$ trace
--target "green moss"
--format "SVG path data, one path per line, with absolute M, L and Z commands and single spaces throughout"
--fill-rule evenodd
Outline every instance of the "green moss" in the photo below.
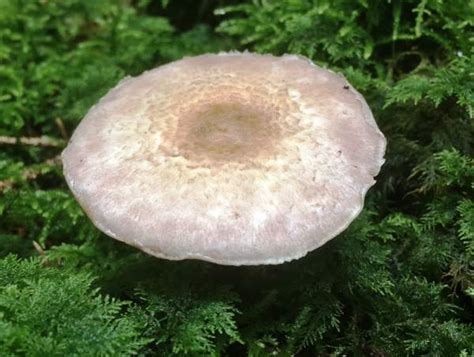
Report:
M 468 356 L 474 353 L 474 229 L 473 92 L 474 55 L 472 50 L 474 9 L 472 2 L 423 0 L 387 1 L 306 0 L 248 1 L 234 7 L 235 1 L 175 1 L 75 0 L 0 0 L 0 136 L 48 136 L 56 139 L 53 146 L 0 145 L 0 349 L 0 355 L 219 355 L 242 356 L 295 355 Z M 226 50 L 232 47 L 276 54 L 298 53 L 344 74 L 367 99 L 388 142 L 386 162 L 375 186 L 369 191 L 364 211 L 345 233 L 303 259 L 279 266 L 255 267 L 225 267 L 197 261 L 171 262 L 155 259 L 102 235 L 92 226 L 67 189 L 55 157 L 88 108 L 121 79 L 175 59 L 204 52 Z

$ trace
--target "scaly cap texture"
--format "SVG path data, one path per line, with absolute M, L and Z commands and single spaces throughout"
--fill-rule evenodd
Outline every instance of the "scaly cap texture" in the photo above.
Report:
M 303 256 L 343 231 L 362 210 L 365 193 L 373 184 L 382 164 L 386 143 L 363 97 L 341 76 L 319 67 L 307 59 L 292 55 L 276 56 L 231 52 L 186 58 L 157 68 L 134 78 L 125 78 L 95 105 L 80 123 L 63 155 L 64 172 L 68 184 L 78 201 L 98 228 L 110 236 L 158 257 L 169 259 L 198 259 L 229 265 L 277 264 Z

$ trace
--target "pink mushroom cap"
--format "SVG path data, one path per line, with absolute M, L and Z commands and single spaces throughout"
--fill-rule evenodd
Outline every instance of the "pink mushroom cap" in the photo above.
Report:
M 172 260 L 197 259 L 228 265 L 278 264 L 302 257 L 342 232 L 358 215 L 363 207 L 364 197 L 382 166 L 386 143 L 365 100 L 342 76 L 320 67 L 303 57 L 292 55 L 277 56 L 231 52 L 190 57 L 158 67 L 137 77 L 127 77 L 93 106 L 78 126 L 62 156 L 66 181 L 77 200 L 96 226 L 108 235 L 158 257 Z

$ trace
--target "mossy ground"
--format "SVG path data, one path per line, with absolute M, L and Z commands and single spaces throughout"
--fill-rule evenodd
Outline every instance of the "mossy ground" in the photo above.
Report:
M 474 349 L 474 165 L 473 154 L 474 122 L 474 10 L 472 2 L 457 0 L 362 0 L 198 1 L 102 0 L 0 0 L 0 247 L 0 355 L 42 356 L 47 355 L 183 355 L 264 356 L 273 355 L 470 356 Z M 197 261 L 169 262 L 153 258 L 106 237 L 95 229 L 67 190 L 57 156 L 87 109 L 124 76 L 131 75 L 184 56 L 231 49 L 300 54 L 343 74 L 366 97 L 388 142 L 386 161 L 375 187 L 370 190 L 364 211 L 345 233 L 301 260 L 279 266 L 255 267 L 225 267 Z M 46 136 L 39 142 L 7 143 L 9 138 L 28 138 Z

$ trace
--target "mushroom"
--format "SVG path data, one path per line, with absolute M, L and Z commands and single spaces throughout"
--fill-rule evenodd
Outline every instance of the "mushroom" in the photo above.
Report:
M 157 257 L 173 260 L 198 259 L 226 265 L 278 264 L 302 257 L 322 245 L 348 227 L 361 211 L 366 192 L 373 184 L 382 164 L 386 143 L 365 100 L 343 77 L 316 65 L 306 58 L 294 55 L 277 56 L 232 52 L 190 57 L 161 66 L 134 78 L 125 78 L 92 108 L 78 126 L 62 155 L 65 177 L 72 192 L 94 224 L 106 234 Z

